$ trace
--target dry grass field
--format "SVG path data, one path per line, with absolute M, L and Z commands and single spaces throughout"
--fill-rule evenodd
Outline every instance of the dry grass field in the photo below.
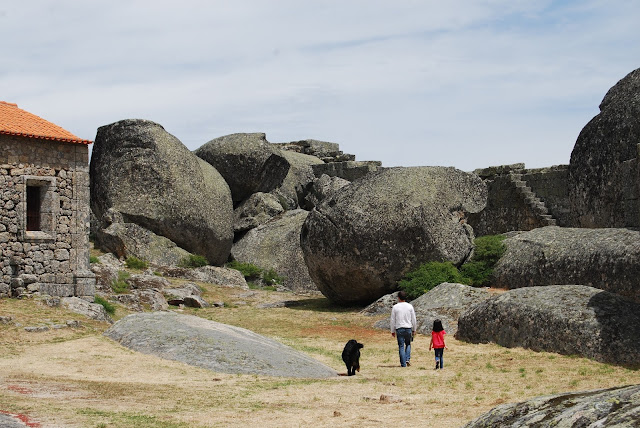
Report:
M 246 328 L 280 341 L 311 356 L 346 374 L 340 355 L 346 341 L 353 338 L 365 344 L 361 359 L 362 371 L 355 376 L 318 380 L 223 374 L 133 352 L 102 336 L 108 325 L 83 318 L 59 308 L 52 308 L 33 300 L 0 299 L 0 316 L 11 316 L 14 322 L 0 325 L 0 411 L 24 415 L 33 427 L 210 427 L 239 426 L 282 427 L 328 426 L 371 427 L 404 425 L 419 427 L 459 427 L 500 403 L 521 401 L 535 396 L 640 383 L 640 371 L 599 363 L 582 358 L 505 348 L 492 344 L 473 345 L 449 338 L 444 371 L 434 371 L 433 355 L 428 350 L 429 337 L 418 336 L 414 344 L 411 368 L 399 368 L 396 342 L 389 333 L 370 328 L 377 319 L 360 315 L 357 308 L 335 308 L 324 298 L 313 298 L 262 290 L 236 290 L 201 284 L 209 301 L 223 300 L 224 308 L 186 309 L 181 312 Z M 35 333 L 26 332 L 23 327 L 49 323 L 62 323 L 71 319 L 81 320 L 83 326 Z M 257 303 L 280 300 L 300 300 L 298 307 L 258 309 Z M 124 308 L 118 308 L 116 319 L 126 315 Z

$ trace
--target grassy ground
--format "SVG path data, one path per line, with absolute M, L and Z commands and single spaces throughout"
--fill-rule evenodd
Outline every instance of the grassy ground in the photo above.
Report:
M 535 396 L 640 383 L 640 371 L 595 362 L 581 358 L 506 348 L 491 344 L 473 345 L 447 338 L 449 350 L 445 352 L 445 371 L 434 371 L 433 355 L 428 350 L 429 337 L 418 336 L 414 344 L 412 367 L 400 369 L 395 341 L 388 332 L 371 329 L 377 319 L 360 315 L 357 308 L 334 308 L 325 298 L 311 298 L 270 291 L 229 289 L 202 284 L 208 301 L 225 301 L 225 308 L 189 309 L 182 312 L 246 328 L 276 339 L 308 354 L 341 372 L 347 372 L 339 356 L 347 340 L 354 338 L 365 344 L 361 359 L 362 370 L 356 376 L 317 380 L 222 374 L 130 351 L 102 336 L 109 325 L 88 320 L 59 308 L 51 308 L 32 300 L 0 299 L 0 316 L 13 316 L 13 323 L 0 325 L 0 411 L 22 414 L 45 427 L 198 427 L 242 425 L 268 427 L 328 426 L 336 425 L 356 427 L 389 426 L 404 423 L 413 426 L 460 426 L 501 403 L 521 401 Z M 72 319 L 82 320 L 82 327 L 30 333 L 24 331 L 25 326 L 62 323 Z M 297 307 L 258 310 L 258 303 L 291 299 L 300 301 Z M 127 312 L 119 307 L 115 317 L 123 317 Z M 382 395 L 392 396 L 390 400 L 380 400 Z

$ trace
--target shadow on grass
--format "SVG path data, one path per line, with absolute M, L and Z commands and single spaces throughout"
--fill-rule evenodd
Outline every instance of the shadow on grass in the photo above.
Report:
M 302 310 L 307 310 L 319 312 L 342 313 L 358 312 L 364 308 L 360 306 L 340 306 L 333 303 L 328 299 L 324 297 L 312 298 L 285 302 L 285 306 L 288 308 Z

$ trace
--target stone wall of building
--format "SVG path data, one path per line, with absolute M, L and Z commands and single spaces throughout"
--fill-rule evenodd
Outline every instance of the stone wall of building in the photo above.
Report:
M 61 296 L 93 296 L 95 280 L 89 268 L 89 184 L 88 147 L 83 144 L 67 143 L 5 135 L 0 135 L 0 274 L 0 296 L 18 296 L 30 293 L 37 293 Z M 41 202 L 40 231 L 26 231 L 26 186 L 40 186 Z

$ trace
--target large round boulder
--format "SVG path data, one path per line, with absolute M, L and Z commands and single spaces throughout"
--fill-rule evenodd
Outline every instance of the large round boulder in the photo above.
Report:
M 614 227 L 637 226 L 637 204 L 625 191 L 637 178 L 637 172 L 629 171 L 624 162 L 638 157 L 637 145 L 640 140 L 640 68 L 626 76 L 608 91 L 600 105 L 600 112 L 581 131 L 571 154 L 569 170 L 569 194 L 571 207 L 577 217 L 576 225 L 580 227 Z M 626 206 L 629 199 L 631 204 Z
M 124 120 L 98 128 L 90 165 L 91 183 L 91 208 L 99 220 L 111 209 L 120 213 L 124 223 L 134 223 L 170 240 L 189 252 L 206 257 L 210 263 L 220 265 L 227 261 L 233 238 L 233 207 L 229 187 L 219 173 L 210 165 L 194 155 L 175 137 L 167 132 L 159 124 L 144 120 Z
M 231 190 L 233 201 L 238 202 L 243 201 L 256 192 L 269 192 L 280 186 L 287 175 L 290 165 L 281 152 L 267 141 L 264 133 L 237 133 L 213 139 L 193 152 L 199 157 L 215 167 L 225 179 Z
M 480 211 L 485 207 L 487 194 L 486 186 L 478 176 L 448 167 L 411 167 L 380 170 L 355 181 L 339 190 L 310 213 L 302 229 L 301 242 L 305 260 L 311 277 L 324 295 L 337 304 L 367 304 L 396 290 L 398 281 L 407 272 L 427 261 L 449 261 L 459 265 L 469 257 L 473 247 L 473 232 L 464 221 L 466 213 Z
M 593 427 L 622 428 L 637 427 L 640 420 L 640 385 L 635 385 L 615 388 L 558 394 L 549 396 L 537 397 L 524 402 L 505 404 L 496 407 L 487 413 L 467 424 L 462 428 L 511 427 Z
M 555 285 L 531 287 L 511 290 L 473 305 L 459 317 L 456 338 L 474 343 L 493 342 L 506 347 L 521 347 L 539 351 L 555 352 L 566 355 L 577 355 L 608 363 L 633 366 L 640 362 L 640 305 L 617 295 L 591 287 L 579 285 Z
M 592 229 L 564 228 L 549 226 L 518 234 L 502 241 L 508 249 L 495 266 L 493 273 L 493 284 L 498 287 L 510 289 L 538 285 L 565 284 L 580 284 L 594 287 L 625 296 L 640 302 L 640 285 L 637 280 L 640 276 L 640 232 L 626 229 Z
M 317 288 L 309 275 L 307 267 L 305 263 L 300 245 L 300 234 L 302 226 L 309 213 L 301 209 L 289 211 L 251 230 L 241 239 L 233 245 L 231 254 L 234 259 L 240 262 L 253 264 L 267 270 L 272 269 L 280 276 L 284 277 L 283 286 L 287 289 L 300 293 L 318 292 Z

